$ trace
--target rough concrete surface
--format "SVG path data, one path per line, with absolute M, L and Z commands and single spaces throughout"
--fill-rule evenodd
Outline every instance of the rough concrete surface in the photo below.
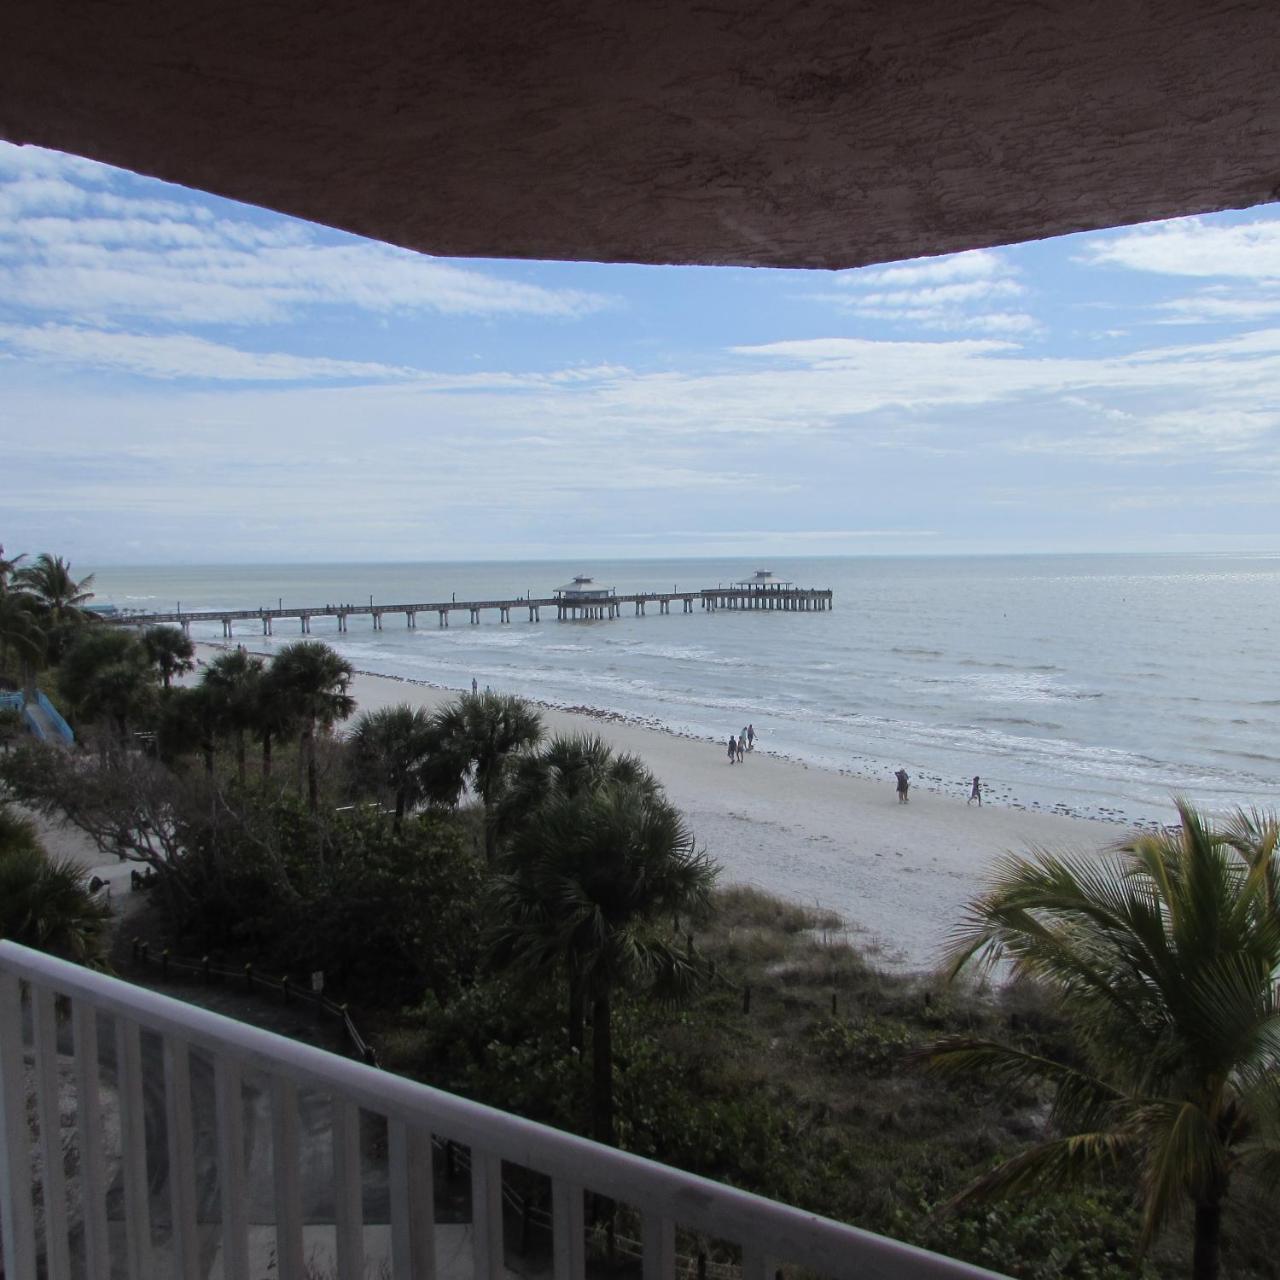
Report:
M 965 0 L 820 0 L 618 3 L 614 0 L 522 0 L 506 3 L 304 0 L 204 0 L 178 5 L 150 0 L 22 0 L 8 10 L 0 50 L 0 137 L 54 147 L 435 254 L 840 267 L 1268 201 L 1280 182 L 1280 100 L 1274 74 L 1280 52 L 1280 7 L 1260 0 Z

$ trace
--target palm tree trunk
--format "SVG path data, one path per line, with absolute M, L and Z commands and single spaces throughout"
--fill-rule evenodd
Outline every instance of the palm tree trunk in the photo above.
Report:
M 401 829 L 403 819 L 406 807 L 406 790 L 402 787 L 397 790 L 395 811 L 393 823 L 393 830 L 397 832 Z
M 262 775 L 264 779 L 270 778 L 272 771 L 272 758 L 273 736 L 270 731 L 264 731 L 262 737 Z
M 318 813 L 319 801 L 318 774 L 315 755 L 314 727 L 309 725 L 304 731 L 302 739 L 303 755 L 305 759 L 309 809 L 312 814 Z
M 214 773 L 214 765 L 215 747 L 212 739 L 206 738 L 202 745 L 202 750 L 204 758 L 205 770 L 208 777 L 212 777 Z
M 1216 1200 L 1197 1203 L 1195 1209 L 1193 1264 L 1193 1280 L 1218 1280 L 1220 1255 L 1221 1201 Z
M 584 1046 L 584 1023 L 585 1019 L 584 996 L 581 982 L 572 972 L 568 978 L 568 1029 L 569 1049 L 581 1052 Z
M 245 738 L 243 729 L 236 729 L 235 734 L 235 753 L 236 757 L 238 781 L 243 786 L 246 781 L 246 761 Z
M 484 842 L 486 865 L 491 870 L 495 867 L 497 847 L 497 828 L 491 800 L 492 787 L 489 778 L 477 771 L 477 789 L 480 795 L 484 826 Z
M 614 1146 L 612 1051 L 610 993 L 607 986 L 602 986 L 597 992 L 593 1004 L 593 1062 L 592 1066 L 593 1084 L 592 1090 L 593 1134 L 597 1142 Z

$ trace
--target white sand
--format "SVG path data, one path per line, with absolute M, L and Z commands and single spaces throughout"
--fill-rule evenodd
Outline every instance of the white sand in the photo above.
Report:
M 762 739 L 743 764 L 729 766 L 724 742 L 713 743 L 590 714 L 542 709 L 548 732 L 596 732 L 617 749 L 633 752 L 646 762 L 684 813 L 699 841 L 722 866 L 721 883 L 746 883 L 789 898 L 834 909 L 860 934 L 859 945 L 877 947 L 882 963 L 913 968 L 931 967 L 963 904 L 981 888 L 989 864 L 1000 852 L 1037 846 L 1095 851 L 1123 837 L 1123 827 L 1089 820 L 965 802 L 912 787 L 908 805 L 898 804 L 892 775 L 878 783 L 772 756 L 766 751 L 768 725 L 755 726 Z M 362 711 L 402 703 L 434 708 L 458 694 L 388 677 L 357 675 L 351 690 Z

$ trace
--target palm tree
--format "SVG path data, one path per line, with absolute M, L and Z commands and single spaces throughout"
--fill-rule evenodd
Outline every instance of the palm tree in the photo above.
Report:
M 403 704 L 364 713 L 356 722 L 350 737 L 354 767 L 357 777 L 376 790 L 395 797 L 394 829 L 399 829 L 406 811 L 417 806 L 424 797 L 423 762 L 433 746 L 430 714 L 423 709 Z
M 659 784 L 639 757 L 629 754 L 618 755 L 598 734 L 557 734 L 537 753 L 522 753 L 515 758 L 497 807 L 496 826 L 500 837 L 517 828 L 553 793 L 571 795 L 583 794 L 607 781 L 634 783 L 659 791 Z
M 717 869 L 697 846 L 677 810 L 659 793 L 647 785 L 606 780 L 584 794 L 552 794 L 514 839 L 511 872 L 499 878 L 496 893 L 502 923 L 494 933 L 495 952 L 533 976 L 565 972 L 581 983 L 592 1008 L 592 1129 L 599 1142 L 614 1142 L 613 1097 L 612 1002 L 620 987 L 639 988 L 673 996 L 687 990 L 697 973 L 694 963 L 662 930 L 673 915 L 705 906 Z
M 81 963 L 92 963 L 100 959 L 105 946 L 111 912 L 108 904 L 92 898 L 85 885 L 85 873 L 71 859 L 51 860 L 38 841 L 34 824 L 0 805 L 0 937 Z
M 143 633 L 142 642 L 150 660 L 156 666 L 166 690 L 170 688 L 173 677 L 194 670 L 195 648 L 189 636 L 181 627 L 158 625 L 149 628 Z
M 252 701 L 251 731 L 261 744 L 262 754 L 262 778 L 271 778 L 273 759 L 273 747 L 276 742 L 292 737 L 297 731 L 298 722 L 288 690 L 284 688 L 280 674 L 273 666 L 266 666 L 257 679 Z
M 1143 1248 L 1188 1201 L 1194 1209 L 1194 1278 L 1216 1280 L 1221 1214 L 1233 1177 L 1251 1167 L 1280 1175 L 1280 903 L 1280 870 L 1274 817 L 1240 815 L 1226 831 L 1217 831 L 1186 803 L 1178 801 L 1180 826 L 1172 831 L 1136 837 L 1105 858 L 1061 857 L 1042 851 L 1001 861 L 991 890 L 971 904 L 949 947 L 949 970 L 954 975 L 970 963 L 1006 962 L 1014 975 L 1038 980 L 1056 994 L 1077 1031 L 1082 1063 L 1067 1065 L 989 1041 L 956 1038 L 932 1047 L 928 1057 L 937 1069 L 984 1072 L 1003 1082 L 1040 1078 L 1055 1086 L 1052 1137 L 994 1169 L 959 1197 L 958 1201 L 1047 1189 L 1119 1164 L 1137 1167 L 1143 1204 Z
M 23 688 L 30 691 L 34 683 L 35 672 L 43 664 L 46 653 L 46 635 L 42 626 L 36 603 L 32 597 L 16 591 L 0 591 L 0 668 L 7 666 L 11 654 L 16 659 Z
M 224 703 L 215 690 L 204 684 L 174 689 L 164 700 L 158 722 L 158 745 L 161 756 L 165 761 L 197 750 L 202 754 L 206 776 L 212 777 L 215 770 L 215 758 L 218 740 L 228 726 Z
M 155 696 L 156 674 L 140 641 L 124 629 L 102 627 L 83 631 L 65 654 L 58 672 L 59 690 L 80 717 L 87 721 L 108 721 L 121 744 L 127 739 L 129 723 L 148 710 Z
M 35 601 L 45 635 L 45 647 L 50 661 L 59 662 L 77 629 L 94 616 L 84 607 L 93 597 L 94 574 L 77 581 L 72 575 L 69 561 L 42 552 L 32 564 L 20 568 L 13 575 L 14 588 L 30 596 Z
M 432 769 L 435 791 L 452 789 L 455 798 L 468 781 L 480 799 L 484 814 L 486 859 L 491 868 L 496 864 L 498 837 L 498 806 L 512 759 L 538 744 L 542 735 L 541 715 L 527 702 L 519 697 L 488 693 L 465 695 L 440 709 L 432 719 Z
M 234 744 L 238 779 L 242 785 L 246 780 L 246 762 L 245 735 L 263 722 L 261 713 L 264 660 L 240 648 L 220 654 L 212 660 L 202 673 L 200 685 L 219 706 L 221 721 L 231 733 Z M 266 738 L 266 761 L 270 759 L 270 732 Z M 270 772 L 268 763 L 263 772 Z
M 4 596 L 9 590 L 11 581 L 18 570 L 22 560 L 26 558 L 25 553 L 9 558 L 5 558 L 3 544 L 0 544 L 0 597 Z
M 346 692 L 354 673 L 349 663 L 326 644 L 316 641 L 298 641 L 284 647 L 274 658 L 271 670 L 272 680 L 283 700 L 301 724 L 301 748 L 307 776 L 309 805 L 312 812 L 319 811 L 319 790 L 315 751 L 316 728 L 328 729 L 335 723 L 351 715 L 355 708 L 355 700 Z
M 519 755 L 515 760 L 497 810 L 495 825 L 498 839 L 503 842 L 531 820 L 536 811 L 554 797 L 570 800 L 586 795 L 609 782 L 640 787 L 656 798 L 662 793 L 660 785 L 640 759 L 632 754 L 616 755 L 598 734 L 557 735 L 539 753 Z M 566 974 L 568 989 L 568 1035 L 570 1049 L 582 1050 L 585 1012 L 583 983 L 572 969 Z M 520 868 L 513 865 L 510 869 L 518 874 Z

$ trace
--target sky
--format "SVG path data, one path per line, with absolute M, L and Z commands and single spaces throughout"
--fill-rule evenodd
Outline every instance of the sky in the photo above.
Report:
M 841 272 L 469 260 L 430 258 L 58 153 L 0 143 L 0 541 L 9 553 L 54 551 L 88 567 L 130 564 L 1094 551 L 1280 552 L 1280 205 Z

